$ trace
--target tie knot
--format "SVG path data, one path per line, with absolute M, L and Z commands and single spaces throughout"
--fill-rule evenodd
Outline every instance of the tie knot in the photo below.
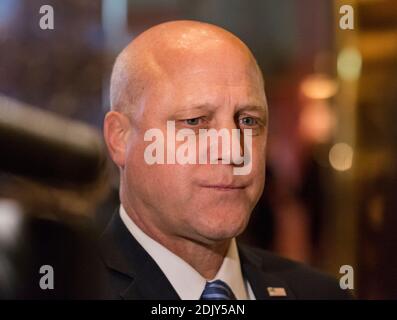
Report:
M 220 280 L 214 280 L 216 281 L 208 282 L 206 284 L 204 290 L 200 298 L 200 300 L 236 300 L 236 299 L 230 287 L 224 282 Z

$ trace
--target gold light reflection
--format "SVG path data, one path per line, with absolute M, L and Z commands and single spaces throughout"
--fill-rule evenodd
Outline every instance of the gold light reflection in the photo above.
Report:
M 353 148 L 349 145 L 346 143 L 337 143 L 330 149 L 329 154 L 329 161 L 331 165 L 335 170 L 340 171 L 344 171 L 348 170 L 352 167 L 353 159 Z
M 337 61 L 337 69 L 339 77 L 344 80 L 350 81 L 354 81 L 358 79 L 361 73 L 362 58 L 360 52 L 356 48 L 352 47 L 348 47 L 341 50 L 338 56 Z
M 319 74 L 314 74 L 307 76 L 304 80 L 301 85 L 301 90 L 304 95 L 309 98 L 314 99 L 327 99 L 335 95 L 338 89 L 338 85 L 337 85 L 336 81 L 327 75 L 318 73 Z

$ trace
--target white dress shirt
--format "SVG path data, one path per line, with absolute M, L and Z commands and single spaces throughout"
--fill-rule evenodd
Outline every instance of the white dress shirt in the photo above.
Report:
M 255 300 L 254 294 L 248 280 L 244 280 L 241 270 L 240 260 L 235 239 L 232 239 L 230 246 L 221 266 L 213 280 L 207 280 L 202 276 L 191 266 L 181 258 L 153 239 L 143 232 L 133 221 L 128 215 L 122 205 L 120 207 L 120 216 L 123 222 L 131 234 L 153 259 L 165 275 L 179 296 L 183 300 L 198 300 L 200 297 L 205 287 L 206 281 L 222 280 L 230 286 L 237 300 Z

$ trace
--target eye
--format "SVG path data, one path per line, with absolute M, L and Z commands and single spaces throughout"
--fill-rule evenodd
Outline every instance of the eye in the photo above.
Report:
M 245 117 L 240 119 L 240 123 L 245 126 L 254 126 L 258 124 L 258 123 L 256 119 L 252 117 Z
M 184 121 L 187 125 L 192 126 L 196 126 L 200 124 L 200 120 L 203 120 L 199 117 L 196 118 L 186 119 Z

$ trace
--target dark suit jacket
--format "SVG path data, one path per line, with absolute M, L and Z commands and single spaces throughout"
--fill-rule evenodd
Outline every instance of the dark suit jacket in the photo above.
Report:
M 113 217 L 100 239 L 102 258 L 106 270 L 105 299 L 180 299 L 173 287 L 156 263 L 130 233 L 117 213 Z M 257 299 L 345 299 L 350 297 L 348 293 L 340 288 L 336 280 L 299 263 L 279 257 L 263 250 L 253 248 L 238 244 L 238 248 L 244 277 L 248 280 Z M 269 287 L 285 288 L 287 297 L 270 297 L 268 291 Z

